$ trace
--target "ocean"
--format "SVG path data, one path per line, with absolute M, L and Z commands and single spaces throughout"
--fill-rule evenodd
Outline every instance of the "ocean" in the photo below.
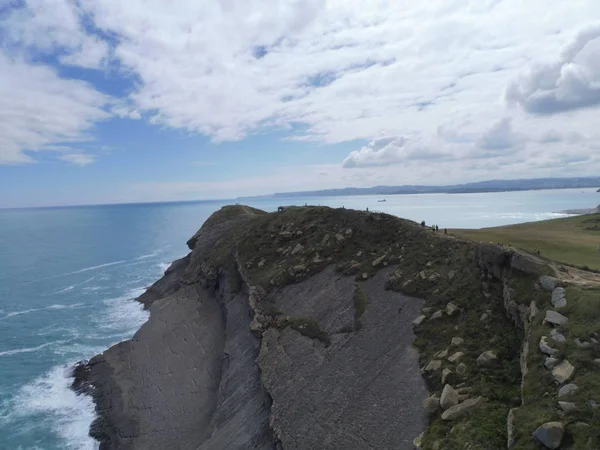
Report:
M 193 235 L 211 213 L 230 201 L 196 202 L 0 210 L 0 450 L 92 450 L 98 447 L 87 435 L 89 426 L 94 418 L 94 407 L 89 397 L 77 395 L 70 390 L 69 368 L 75 362 L 89 358 L 114 344 L 131 337 L 147 318 L 147 314 L 134 299 L 160 277 L 171 261 L 187 254 L 186 240 Z M 595 207 L 600 201 L 600 196 L 593 188 L 502 193 L 401 195 L 382 198 L 373 196 L 255 199 L 244 203 L 273 212 L 280 205 L 324 205 L 385 212 L 445 228 L 477 228 L 559 217 L 555 212 L 566 209 Z

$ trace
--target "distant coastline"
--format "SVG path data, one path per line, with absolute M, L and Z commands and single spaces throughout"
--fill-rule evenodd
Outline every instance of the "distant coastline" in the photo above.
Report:
M 580 177 L 578 178 L 549 178 L 502 180 L 492 180 L 462 184 L 438 186 L 424 185 L 378 186 L 366 188 L 359 188 L 353 187 L 334 189 L 277 193 L 265 195 L 238 197 L 235 201 L 263 198 L 282 198 L 299 197 L 375 195 L 396 195 L 441 193 L 452 194 L 506 192 L 557 189 L 590 188 L 600 188 L 600 177 Z

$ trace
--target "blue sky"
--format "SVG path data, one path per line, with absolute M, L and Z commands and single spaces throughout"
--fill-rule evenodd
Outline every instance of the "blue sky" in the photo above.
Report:
M 427 2 L 372 0 L 175 0 L 0 0 L 0 207 L 224 198 L 286 191 L 385 184 L 440 184 L 502 178 L 597 175 L 600 166 L 600 138 L 596 125 L 600 104 L 600 18 L 600 3 L 594 0 L 566 2 L 539 0 L 434 0 Z

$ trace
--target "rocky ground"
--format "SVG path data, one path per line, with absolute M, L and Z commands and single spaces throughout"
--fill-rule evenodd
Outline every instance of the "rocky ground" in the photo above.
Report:
M 75 389 L 93 394 L 100 417 L 91 429 L 103 449 L 300 449 L 479 449 L 598 448 L 600 424 L 594 395 L 600 390 L 595 358 L 600 357 L 596 333 L 600 311 L 590 305 L 597 291 L 574 283 L 553 265 L 517 251 L 450 238 L 414 223 L 383 214 L 315 207 L 291 208 L 272 214 L 236 205 L 217 211 L 188 243 L 193 252 L 175 264 L 140 299 L 151 311 L 150 319 L 133 338 L 110 349 L 76 370 Z

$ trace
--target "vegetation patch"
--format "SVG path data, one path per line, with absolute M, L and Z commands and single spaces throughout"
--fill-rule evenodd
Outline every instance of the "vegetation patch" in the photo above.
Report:
M 511 245 L 531 253 L 539 252 L 539 256 L 547 259 L 576 267 L 600 270 L 600 234 L 597 229 L 600 222 L 600 214 L 593 214 L 506 226 L 473 230 L 462 229 L 458 230 L 452 230 L 452 234 L 477 241 L 490 242 L 501 242 L 507 245 Z

